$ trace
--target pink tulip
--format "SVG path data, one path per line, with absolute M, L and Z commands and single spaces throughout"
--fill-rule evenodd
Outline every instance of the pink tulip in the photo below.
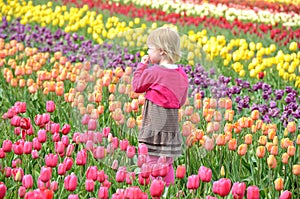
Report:
M 219 179 L 220 180 L 214 182 L 213 185 L 213 193 L 220 195 L 221 197 L 225 197 L 226 196 L 230 193 L 231 187 L 231 183 L 230 179 L 224 178 L 223 178 Z
M 34 131 L 32 125 L 28 128 L 30 129 L 25 130 L 27 136 L 28 135 L 33 135 Z
M 211 196 L 206 196 L 206 199 L 218 199 L 218 198 Z
M 82 150 L 77 153 L 76 160 L 76 164 L 79 165 L 85 165 L 86 163 L 87 158 L 87 154 L 85 150 L 84 149 Z
M 66 152 L 66 156 L 70 157 L 73 153 L 75 149 L 75 146 L 73 144 L 69 144 L 67 147 Z
M 55 149 L 56 153 L 61 154 L 63 155 L 65 151 L 65 146 L 63 142 L 59 141 L 57 142 L 55 142 L 54 145 L 55 145 Z
M 53 142 L 57 142 L 61 141 L 60 134 L 58 133 L 54 133 L 52 136 L 52 140 Z
M 176 170 L 176 178 L 183 179 L 185 177 L 186 171 L 186 167 L 183 165 L 179 165 Z
M 94 181 L 96 181 L 98 177 L 98 170 L 97 166 L 89 166 L 86 172 L 86 179 L 90 179 Z
M 47 112 L 52 113 L 50 112 L 54 112 L 56 107 L 54 102 L 52 101 L 47 101 L 46 104 L 46 108 Z
M 5 197 L 7 189 L 6 185 L 2 182 L 0 182 L 0 199 L 3 199 Z
M 16 102 L 14 105 L 15 109 L 16 107 L 17 113 L 25 113 L 26 111 L 26 102 Z
M 190 175 L 192 176 L 188 176 L 187 188 L 190 189 L 195 190 L 193 189 L 198 189 L 199 185 L 199 176 L 197 175 Z
M 39 156 L 38 151 L 36 150 L 32 150 L 31 155 L 33 159 L 37 159 Z
M 111 167 L 113 170 L 117 170 L 118 166 L 118 160 L 114 160 Z
M 58 123 L 52 123 L 50 126 L 50 130 L 52 134 L 59 133 L 60 131 L 60 124 Z
M 97 181 L 101 182 L 100 183 L 104 182 L 106 178 L 105 179 L 105 174 L 104 170 L 98 170 L 97 173 Z
M 121 140 L 120 141 L 119 146 L 120 144 L 120 148 L 122 151 L 126 151 L 128 146 L 129 146 L 129 141 L 127 139 Z
M 34 123 L 38 126 L 43 127 L 44 126 L 43 119 L 43 115 L 39 114 L 37 114 L 34 118 Z
M 98 194 L 98 198 L 101 199 L 108 199 L 108 188 L 106 187 L 101 186 L 99 189 Z
M 76 194 L 70 194 L 68 197 L 68 199 L 79 199 L 78 195 Z
M 148 178 L 149 177 L 151 173 L 151 169 L 152 169 L 150 165 L 148 164 L 143 164 L 141 168 L 141 174 L 140 172 L 141 176 L 141 177 L 146 178 Z
M 58 167 L 57 171 L 58 175 L 65 175 L 66 171 L 66 165 L 64 163 L 60 163 L 58 166 Z
M 43 113 L 42 116 L 42 126 L 43 126 L 50 122 L 50 114 L 48 113 Z
M 102 133 L 104 137 L 108 137 L 108 135 L 110 132 L 110 127 L 105 127 L 104 129 L 103 127 Z
M 90 119 L 90 116 L 88 114 L 84 114 L 82 117 L 81 122 L 83 125 L 87 125 Z
M 24 175 L 22 181 L 22 185 L 27 189 L 32 188 L 33 184 L 33 178 L 29 173 L 28 175 Z
M 32 150 L 32 144 L 33 146 L 32 142 L 26 141 L 24 144 L 24 154 L 31 154 Z
M 42 129 L 40 129 L 37 133 L 38 137 L 37 135 L 37 140 L 41 143 L 47 142 L 46 141 L 47 137 L 46 130 Z
M 6 117 L 10 119 L 12 118 L 17 114 L 14 108 L 9 108 L 11 109 L 8 109 Z
M 94 149 L 93 154 L 96 159 L 101 159 L 105 157 L 105 150 L 104 146 L 98 146 Z
M 290 191 L 286 190 L 282 192 L 279 198 L 280 199 L 291 199 L 292 197 L 292 193 Z
M 58 182 L 56 181 L 52 181 L 50 187 L 51 190 L 55 192 L 58 188 Z
M 126 177 L 126 167 L 119 167 L 118 171 L 116 173 L 116 181 L 120 183 L 125 181 Z
M 232 194 L 234 199 L 243 199 L 245 192 L 246 188 L 246 184 L 243 182 L 241 183 L 237 182 L 233 184 L 232 189 Z
M 66 171 L 68 171 L 72 168 L 73 164 L 73 159 L 70 157 L 66 157 L 63 162 L 66 166 Z
M 58 156 L 57 154 L 53 155 L 55 154 L 47 154 L 45 157 L 45 162 L 47 167 L 56 167 L 58 163 Z
M 164 182 L 161 180 L 154 179 L 151 184 L 150 189 L 150 193 L 152 197 L 161 197 L 162 194 L 164 189 Z
M 138 181 L 140 185 L 147 186 L 149 184 L 150 180 L 150 174 L 146 179 L 145 176 L 143 178 L 142 173 L 139 173 L 138 177 Z
M 14 130 L 14 134 L 17 135 L 17 136 L 21 134 L 21 130 L 23 130 L 19 127 L 15 127 Z
M 12 150 L 12 141 L 10 140 L 4 140 L 2 144 L 2 148 L 4 152 L 11 152 Z
M 62 134 L 66 135 L 70 132 L 71 128 L 72 127 L 68 124 L 65 124 L 62 128 L 61 133 L 62 131 Z
M 64 186 L 66 190 L 71 191 L 71 192 L 76 190 L 77 185 L 78 181 L 77 177 L 73 172 L 72 174 L 67 176 L 66 178 L 65 176 L 64 182 Z
M 247 199 L 259 199 L 260 195 L 259 192 L 259 188 L 256 186 L 249 186 L 247 189 Z
M 159 171 L 159 175 L 162 177 L 166 177 L 169 172 L 170 166 L 169 168 L 169 164 L 165 163 L 161 164 L 161 167 Z
M 92 140 L 88 140 L 86 143 L 85 149 L 88 151 L 93 151 L 94 147 L 94 142 Z
M 146 164 L 147 156 L 148 155 L 140 154 L 139 153 L 137 161 L 137 165 L 138 167 L 142 167 L 142 166 L 145 162 Z
M 95 182 L 91 179 L 86 179 L 85 183 L 85 187 L 86 191 L 91 192 L 93 192 L 95 187 Z
M 42 182 L 47 182 L 51 179 L 52 175 L 52 169 L 49 167 L 44 167 L 44 165 L 41 169 L 40 175 L 39 177 Z
M 132 184 L 135 179 L 135 172 L 127 172 L 126 175 L 126 183 L 130 185 Z
M 148 147 L 144 144 L 139 144 L 138 149 L 138 154 L 141 155 L 143 154 L 146 155 L 148 154 Z
M 6 157 L 6 155 L 3 149 L 1 147 L 0 150 L 0 159 L 2 159 Z
M 94 119 L 89 119 L 88 124 L 88 130 L 94 131 L 95 129 L 96 131 L 97 125 L 97 121 Z
M 139 187 L 135 186 L 131 187 L 126 188 L 124 195 L 125 195 L 125 198 L 135 198 L 144 199 L 145 197 L 145 194 L 143 193 Z M 147 199 L 148 199 L 148 196 L 146 196 Z
M 33 148 L 38 151 L 41 150 L 42 146 L 41 142 L 38 141 L 38 138 L 33 138 L 32 142 L 33 144 Z
M 20 198 L 23 198 L 25 196 L 26 192 L 26 188 L 24 186 L 20 186 L 18 190 L 18 194 Z M 0 196 L 0 198 L 1 198 L 1 197 Z
M 18 127 L 20 126 L 21 118 L 20 116 L 16 115 L 12 117 L 14 118 L 11 119 L 11 126 Z
M 22 141 L 19 141 L 15 142 L 12 146 L 13 152 L 17 155 L 22 155 L 23 154 L 24 146 L 24 142 Z
M 5 167 L 4 170 L 4 174 L 6 178 L 7 176 L 7 178 L 11 176 L 12 175 L 12 171 L 11 167 Z
M 133 158 L 135 154 L 135 147 L 133 146 L 128 146 L 127 149 L 126 154 L 128 158 Z
M 119 141 L 117 137 L 113 137 L 112 139 L 112 143 L 113 149 L 117 149 L 119 144 Z
M 66 135 L 62 135 L 62 136 L 61 140 L 64 145 L 67 146 L 69 145 L 69 137 Z
M 212 178 L 212 170 L 204 166 L 200 166 L 199 170 L 198 171 L 198 175 L 201 181 L 204 182 L 210 182 Z
M 12 160 L 12 167 L 15 168 L 19 166 L 21 166 L 22 162 L 22 160 L 18 158 L 14 160 Z

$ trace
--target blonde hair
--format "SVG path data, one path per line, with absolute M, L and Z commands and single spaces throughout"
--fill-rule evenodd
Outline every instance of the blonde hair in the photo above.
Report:
M 175 31 L 168 27 L 161 27 L 152 31 L 149 35 L 147 39 L 147 44 L 148 46 L 152 45 L 156 48 L 164 51 L 168 59 L 174 63 L 180 61 L 181 54 L 180 51 L 180 38 L 179 34 Z

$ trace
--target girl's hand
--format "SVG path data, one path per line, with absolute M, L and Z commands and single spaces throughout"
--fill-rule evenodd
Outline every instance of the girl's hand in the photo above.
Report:
M 149 55 L 144 55 L 141 59 L 141 63 L 146 64 L 148 64 L 150 60 L 149 57 Z

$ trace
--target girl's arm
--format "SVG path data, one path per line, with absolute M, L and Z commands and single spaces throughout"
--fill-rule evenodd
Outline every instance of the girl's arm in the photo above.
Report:
M 135 72 L 134 72 L 132 84 L 133 91 L 137 93 L 142 93 L 146 91 L 151 85 L 152 83 L 151 79 L 151 74 L 149 70 L 146 70 L 148 66 L 147 64 L 143 63 L 139 63 L 137 68 Z

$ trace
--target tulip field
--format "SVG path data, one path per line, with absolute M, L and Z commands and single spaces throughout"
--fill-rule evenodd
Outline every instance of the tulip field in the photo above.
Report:
M 50 1 L 0 0 L 0 192 L 0 199 L 20 198 L 33 199 L 73 199 L 84 198 L 110 199 L 184 198 L 211 199 L 220 198 L 249 199 L 268 198 L 292 199 L 300 198 L 300 0 L 263 0 L 259 1 L 245 0 L 241 1 L 233 0 L 156 0 L 56 0 Z M 160 157 L 158 164 L 150 165 L 145 162 L 148 154 L 147 146 L 138 143 L 137 138 L 142 122 L 142 111 L 145 100 L 144 93 L 134 93 L 131 86 L 133 75 L 142 56 L 147 53 L 146 39 L 150 31 L 162 26 L 168 26 L 178 31 L 181 41 L 182 57 L 178 65 L 184 69 L 189 78 L 189 94 L 185 105 L 179 109 L 179 121 L 183 142 L 183 155 L 174 161 L 175 183 L 166 188 L 163 180 L 169 169 L 165 157 Z

